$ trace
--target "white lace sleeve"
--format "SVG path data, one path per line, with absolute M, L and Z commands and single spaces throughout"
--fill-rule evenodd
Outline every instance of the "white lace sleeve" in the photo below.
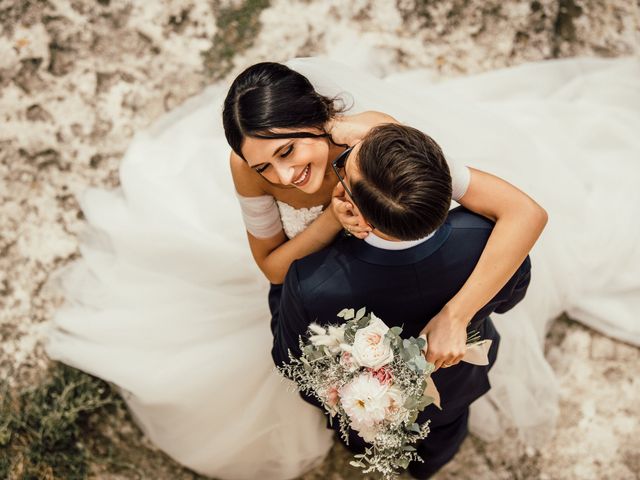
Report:
M 447 161 L 449 165 L 452 182 L 452 199 L 458 202 L 464 195 L 467 191 L 471 178 L 471 173 L 468 167 L 460 164 L 447 158 Z
M 265 195 L 257 197 L 245 197 L 240 195 L 236 192 L 241 208 L 243 218 L 247 231 L 257 238 L 268 238 L 273 236 L 283 230 L 280 214 L 275 199 L 269 195 Z

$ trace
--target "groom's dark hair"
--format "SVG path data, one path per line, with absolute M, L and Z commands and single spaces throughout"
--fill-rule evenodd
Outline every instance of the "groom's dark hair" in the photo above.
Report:
M 427 236 L 444 223 L 450 207 L 452 192 L 451 176 L 444 154 L 439 146 L 432 138 L 415 128 L 396 124 L 385 124 L 373 128 L 362 141 L 358 154 L 357 166 L 361 176 L 351 184 L 355 202 L 366 219 L 383 233 L 401 240 L 415 240 Z

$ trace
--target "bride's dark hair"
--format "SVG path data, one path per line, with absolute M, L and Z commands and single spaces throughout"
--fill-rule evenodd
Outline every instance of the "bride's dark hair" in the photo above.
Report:
M 334 100 L 317 93 L 306 77 L 282 64 L 271 62 L 263 62 L 251 66 L 242 72 L 233 82 L 225 99 L 223 114 L 223 122 L 226 139 L 235 153 L 244 159 L 241 149 L 245 137 L 251 137 L 272 139 L 277 138 L 291 138 L 330 137 L 324 129 L 325 123 L 343 110 L 336 108 Z M 318 134 L 307 132 L 277 133 L 273 130 L 280 128 L 296 129 L 313 128 L 319 129 L 324 133 Z

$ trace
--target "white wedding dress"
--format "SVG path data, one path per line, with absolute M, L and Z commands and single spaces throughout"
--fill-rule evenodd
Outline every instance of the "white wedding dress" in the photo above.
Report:
M 81 201 L 90 228 L 82 242 L 82 258 L 59 276 L 69 302 L 53 319 L 47 348 L 50 356 L 120 386 L 134 417 L 152 441 L 180 463 L 203 474 L 224 479 L 283 479 L 295 477 L 322 460 L 333 442 L 321 412 L 306 404 L 273 371 L 267 297 L 268 285 L 251 258 L 228 168 L 228 151 L 219 119 L 226 86 L 213 86 L 135 137 L 121 165 L 121 188 L 115 191 L 89 190 Z M 513 310 L 494 319 L 502 335 L 500 356 L 492 372 L 492 391 L 473 405 L 471 429 L 484 438 L 495 438 L 506 427 L 515 425 L 524 440 L 538 445 L 551 430 L 557 413 L 558 387 L 541 348 L 548 323 L 562 312 L 603 333 L 633 344 L 640 344 L 640 192 L 640 67 L 637 59 L 580 59 L 544 62 L 433 84 L 427 72 L 415 71 L 378 79 L 325 59 L 294 59 L 289 65 L 307 76 L 322 94 L 342 94 L 354 112 L 371 109 L 383 111 L 432 135 L 454 161 L 496 173 L 526 191 L 547 209 L 551 221 L 532 254 L 532 281 L 527 297 Z M 297 232 L 321 210 L 297 210 L 280 205 L 287 228 Z

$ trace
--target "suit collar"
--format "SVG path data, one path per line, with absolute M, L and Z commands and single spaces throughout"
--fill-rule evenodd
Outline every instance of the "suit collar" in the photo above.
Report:
M 350 253 L 360 259 L 366 262 L 380 265 L 397 266 L 414 264 L 426 258 L 435 252 L 442 246 L 449 236 L 451 231 L 451 226 L 447 221 L 435 232 L 433 236 L 424 242 L 410 248 L 402 250 L 386 250 L 375 247 L 363 241 L 353 238 L 349 239 L 348 245 L 350 249 Z

